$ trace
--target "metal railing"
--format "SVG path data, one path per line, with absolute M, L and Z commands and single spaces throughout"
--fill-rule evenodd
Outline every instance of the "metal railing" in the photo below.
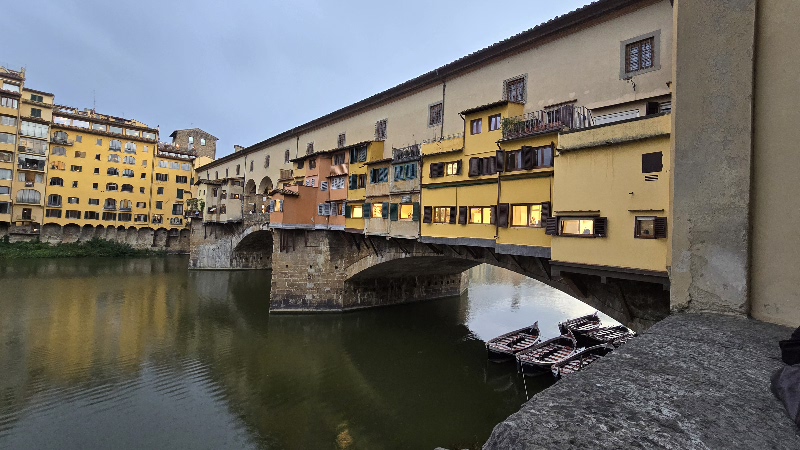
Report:
M 503 119 L 502 124 L 503 140 L 514 139 L 544 133 L 561 131 L 567 129 L 579 129 L 588 127 L 593 125 L 591 111 L 587 108 L 568 104 L 557 107 L 534 111 L 518 116 Z
M 36 155 L 43 156 L 47 156 L 47 151 L 44 149 L 36 149 L 24 146 L 25 145 L 19 145 L 18 148 L 18 152 Z

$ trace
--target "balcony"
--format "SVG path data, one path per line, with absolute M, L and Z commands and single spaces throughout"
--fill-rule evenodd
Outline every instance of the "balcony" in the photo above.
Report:
M 518 116 L 502 119 L 502 130 L 503 140 L 519 139 L 540 134 L 558 132 L 567 129 L 572 130 L 590 127 L 592 123 L 591 111 L 584 107 L 577 107 L 571 104 L 567 104 L 558 107 L 535 111 Z
M 62 206 L 62 205 L 59 201 L 58 203 L 48 202 L 47 205 L 47 207 L 57 208 L 61 208 Z
M 132 212 L 132 208 L 130 207 L 120 207 L 119 210 L 121 212 Z
M 47 153 L 45 149 L 36 149 L 22 145 L 18 145 L 18 152 L 23 153 L 31 154 L 35 155 L 46 156 Z
M 171 218 L 169 222 L 172 225 L 183 225 L 183 219 L 178 217 L 174 217 L 176 218 Z
M 51 143 L 57 144 L 60 145 L 70 146 L 74 145 L 74 141 L 68 140 L 67 136 L 55 135 L 51 137 Z
M 39 161 L 31 162 L 31 160 L 18 161 L 18 170 L 34 171 L 45 172 L 45 161 L 43 160 Z
M 116 211 L 117 209 L 116 205 L 105 205 L 103 208 L 104 211 Z

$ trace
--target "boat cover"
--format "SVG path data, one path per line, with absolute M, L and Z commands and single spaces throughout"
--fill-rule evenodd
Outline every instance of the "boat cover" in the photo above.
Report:
M 793 365 L 791 366 L 785 366 L 777 371 L 772 378 L 771 386 L 773 394 L 783 403 L 790 417 L 799 428 L 800 426 L 800 365 Z
M 792 335 L 790 339 L 781 341 L 779 343 L 782 353 L 782 359 L 786 364 L 791 365 L 800 364 L 800 328 L 798 328 Z

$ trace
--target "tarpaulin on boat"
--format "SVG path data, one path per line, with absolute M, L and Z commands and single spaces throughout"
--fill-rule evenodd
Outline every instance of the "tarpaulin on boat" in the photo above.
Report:
M 772 376 L 771 385 L 771 389 L 773 393 L 785 406 L 788 414 L 798 427 L 800 427 L 800 328 L 798 328 L 789 340 L 780 341 L 780 346 L 782 353 L 782 360 L 789 365 L 780 369 Z
M 798 328 L 792 335 L 790 339 L 781 341 L 779 343 L 782 353 L 782 359 L 786 364 L 791 365 L 800 364 L 800 328 Z

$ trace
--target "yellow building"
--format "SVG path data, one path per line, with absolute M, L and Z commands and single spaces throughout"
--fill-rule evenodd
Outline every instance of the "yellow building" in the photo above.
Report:
M 46 204 L 45 223 L 64 225 L 72 224 L 111 227 L 145 227 L 150 225 L 153 216 L 152 193 L 155 151 L 158 144 L 158 131 L 136 121 L 99 114 L 92 110 L 81 110 L 58 105 L 54 110 L 53 119 Z
M 370 172 L 370 163 L 384 159 L 384 141 L 372 141 L 365 145 L 351 150 L 349 166 L 349 179 L 347 195 L 347 204 L 345 208 L 345 229 L 352 232 L 363 233 L 366 227 L 365 217 L 369 213 L 365 210 L 366 204 L 368 179 Z

